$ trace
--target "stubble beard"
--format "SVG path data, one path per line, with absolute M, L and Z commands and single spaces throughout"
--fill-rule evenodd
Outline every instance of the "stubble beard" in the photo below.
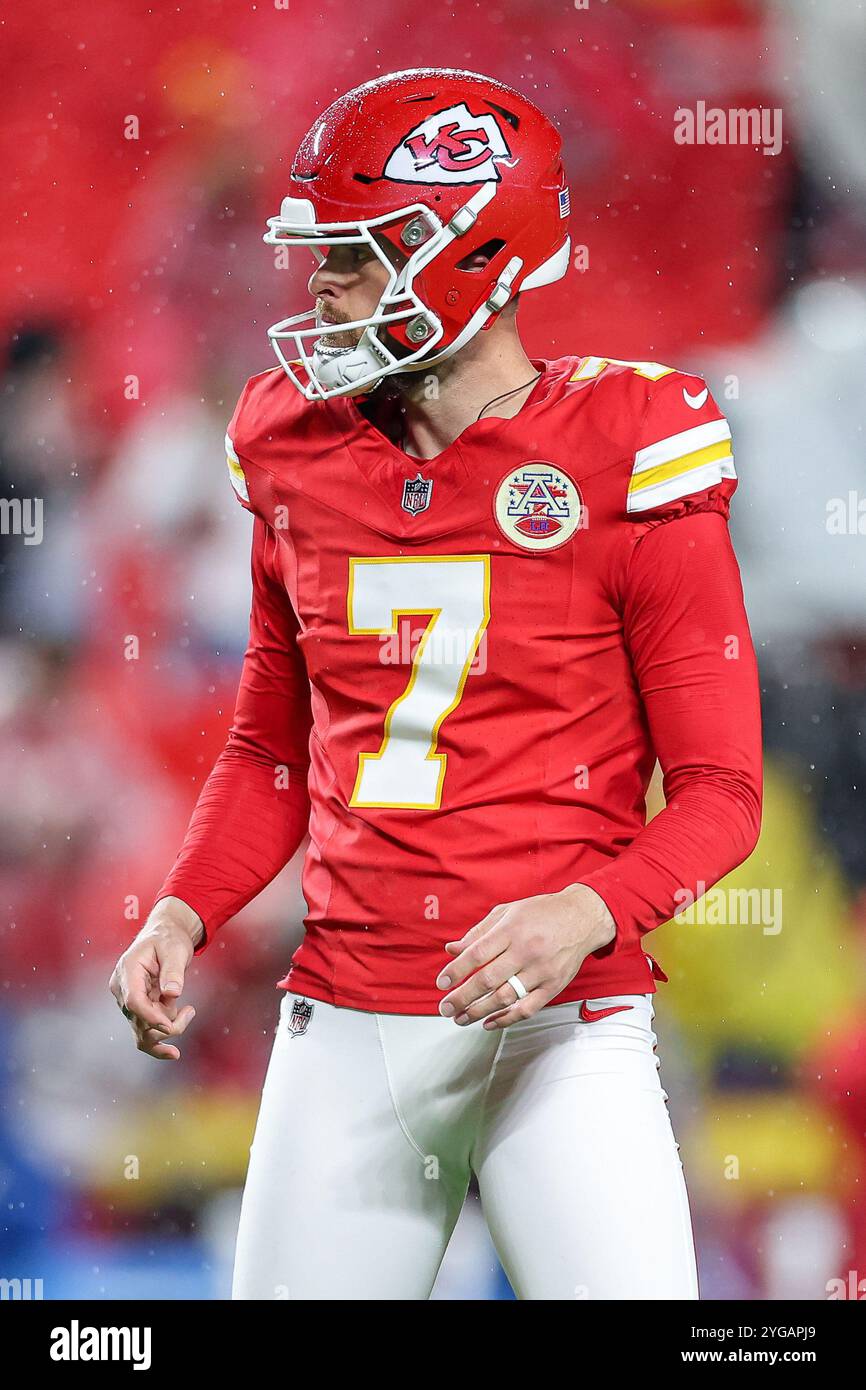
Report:
M 416 370 L 392 373 L 377 385 L 386 385 L 387 394 L 409 399 L 422 398 L 429 394 L 431 377 L 435 377 L 440 388 L 453 372 L 455 364 L 453 359 L 447 359 L 435 368 L 424 369 L 423 365 Z M 325 331 L 316 342 L 316 351 L 323 357 L 337 357 L 357 347 L 365 331 L 360 328 L 340 332 L 339 324 L 353 321 L 348 314 L 331 310 L 326 319 L 322 318 L 324 307 L 321 301 L 317 301 L 316 307 L 317 319 L 322 326 L 329 330 L 332 324 L 337 325 L 334 331 Z
M 316 349 L 323 356 L 341 354 L 351 350 L 357 346 L 362 336 L 363 329 L 353 329 L 341 332 L 338 326 L 335 331 L 330 331 L 332 324 L 348 323 L 352 321 L 348 315 L 332 311 L 324 320 L 321 300 L 316 303 L 317 324 L 327 329 L 316 342 Z

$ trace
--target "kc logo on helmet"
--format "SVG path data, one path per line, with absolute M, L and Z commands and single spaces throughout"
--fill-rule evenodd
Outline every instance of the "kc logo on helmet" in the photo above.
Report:
M 464 102 L 429 116 L 401 140 L 387 160 L 382 176 L 399 182 L 462 184 L 474 184 L 501 179 L 498 162 L 511 160 L 511 152 L 497 120 L 489 114 L 473 116 Z

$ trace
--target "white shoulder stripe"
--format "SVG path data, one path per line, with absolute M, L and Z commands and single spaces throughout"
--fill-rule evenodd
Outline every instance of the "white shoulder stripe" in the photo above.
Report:
M 660 505 L 665 505 L 694 493 L 700 492 L 719 483 L 725 478 L 732 479 L 736 477 L 733 459 L 729 454 L 727 457 L 711 461 L 687 472 L 649 484 L 641 490 L 628 493 L 627 509 L 628 513 L 636 513 L 652 509 Z
M 227 463 L 231 482 L 234 489 L 241 500 L 248 503 L 249 499 L 247 484 L 243 469 L 230 436 L 226 433 L 225 444 Z
M 636 452 L 633 476 L 683 456 L 691 454 L 710 445 L 731 439 L 730 427 L 725 419 L 719 419 L 693 427 L 661 440 Z

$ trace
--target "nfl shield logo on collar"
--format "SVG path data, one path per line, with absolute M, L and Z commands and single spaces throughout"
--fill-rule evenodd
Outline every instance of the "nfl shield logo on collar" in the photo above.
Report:
M 294 1003 L 289 1021 L 289 1031 L 295 1037 L 303 1035 L 306 1031 L 314 1010 L 314 1005 L 303 998 L 297 998 Z
M 402 500 L 402 508 L 412 514 L 426 510 L 429 506 L 432 492 L 433 480 L 423 478 L 419 471 L 414 479 L 408 479 L 404 480 Z

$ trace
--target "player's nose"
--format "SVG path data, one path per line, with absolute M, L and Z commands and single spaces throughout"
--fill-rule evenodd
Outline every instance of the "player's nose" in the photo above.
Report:
M 328 275 L 323 265 L 312 273 L 308 283 L 308 292 L 314 299 L 327 299 L 336 297 L 336 288 L 333 277 Z
M 308 291 L 314 297 L 337 297 L 349 277 L 350 267 L 345 258 L 334 254 L 334 250 L 343 250 L 339 247 L 330 249 L 324 260 L 314 270 L 308 283 Z

